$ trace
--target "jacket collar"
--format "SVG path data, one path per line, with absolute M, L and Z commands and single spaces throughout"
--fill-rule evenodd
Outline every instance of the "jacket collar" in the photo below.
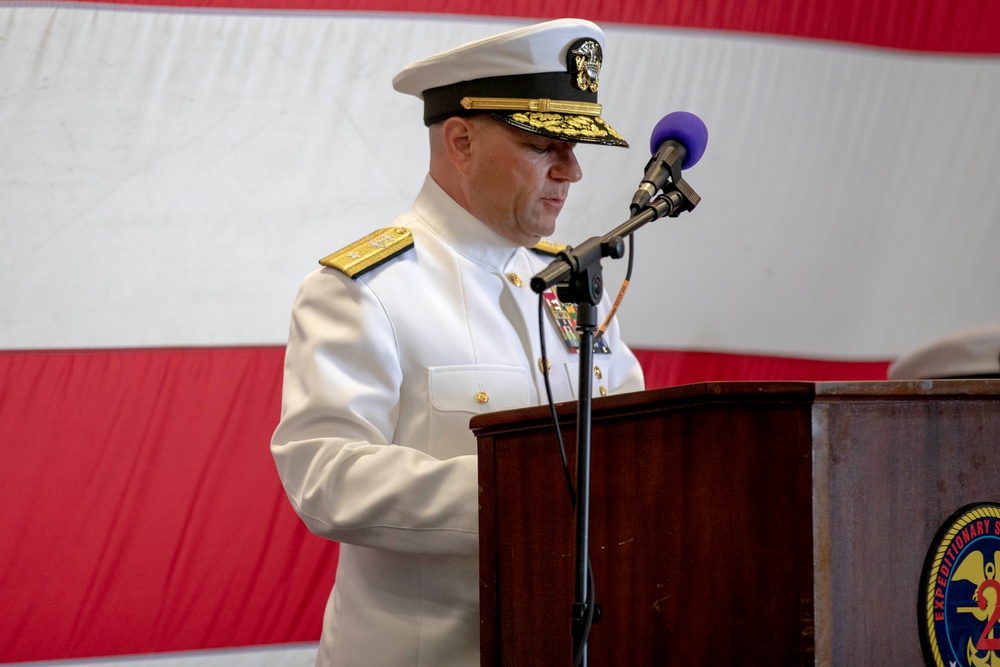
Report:
M 428 175 L 421 190 L 413 204 L 413 212 L 428 229 L 461 255 L 479 264 L 496 271 L 502 271 L 504 267 L 521 247 L 504 238 L 459 205 Z

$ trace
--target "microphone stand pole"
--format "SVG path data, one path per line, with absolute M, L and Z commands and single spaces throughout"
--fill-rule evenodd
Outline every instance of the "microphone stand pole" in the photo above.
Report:
M 580 342 L 579 355 L 576 470 L 576 526 L 575 596 L 572 615 L 574 665 L 587 666 L 587 642 L 590 626 L 600 618 L 600 608 L 590 598 L 589 526 L 591 426 L 593 347 L 597 329 L 598 307 L 603 295 L 603 276 L 600 262 L 603 257 L 621 258 L 624 254 L 624 239 L 642 226 L 661 217 L 676 217 L 680 212 L 692 210 L 701 199 L 680 177 L 678 168 L 678 181 L 665 187 L 663 193 L 624 223 L 604 236 L 592 238 L 575 247 L 568 247 L 547 267 L 533 277 L 530 284 L 533 291 L 539 295 L 554 285 L 561 302 L 577 304 L 577 330 Z

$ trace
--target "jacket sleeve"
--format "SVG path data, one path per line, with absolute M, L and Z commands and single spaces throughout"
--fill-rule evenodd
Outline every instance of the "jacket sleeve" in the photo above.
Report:
M 362 281 L 353 282 L 335 270 L 323 269 L 310 274 L 302 284 L 294 306 L 285 361 L 281 419 L 272 439 L 271 450 L 287 494 L 295 510 L 313 533 L 340 542 L 412 553 L 447 555 L 473 555 L 478 550 L 478 458 L 470 455 L 439 460 L 404 443 L 391 443 L 399 410 L 402 376 L 395 330 L 376 296 Z

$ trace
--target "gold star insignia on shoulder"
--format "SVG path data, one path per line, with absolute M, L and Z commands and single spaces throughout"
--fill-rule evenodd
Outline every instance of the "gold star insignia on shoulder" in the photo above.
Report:
M 320 264 L 340 271 L 352 279 L 356 278 L 405 252 L 415 244 L 409 229 L 402 227 L 393 227 L 379 230 L 320 260 Z

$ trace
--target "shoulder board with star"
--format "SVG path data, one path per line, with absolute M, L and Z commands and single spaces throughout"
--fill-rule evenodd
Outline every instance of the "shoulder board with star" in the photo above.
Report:
M 564 244 L 559 244 L 543 240 L 533 246 L 531 249 L 540 254 L 555 257 L 561 252 L 565 250 L 568 246 Z
M 403 227 L 392 227 L 379 230 L 320 260 L 320 264 L 340 271 L 352 279 L 356 279 L 365 273 L 400 255 L 415 245 L 410 230 Z

